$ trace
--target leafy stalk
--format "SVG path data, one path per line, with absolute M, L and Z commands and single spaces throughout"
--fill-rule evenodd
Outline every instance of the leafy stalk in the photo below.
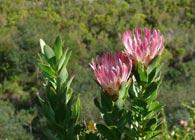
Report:
M 60 37 L 57 37 L 53 48 L 49 46 L 42 40 L 40 40 L 41 50 L 40 58 L 38 63 L 39 67 L 42 72 L 47 84 L 46 85 L 46 95 L 44 99 L 42 99 L 39 97 L 43 114 L 47 121 L 47 130 L 43 130 L 48 139 L 57 140 L 67 139 L 72 140 L 76 139 L 80 131 L 80 125 L 78 124 L 78 120 L 80 113 L 80 100 L 77 94 L 73 93 L 73 91 L 70 86 L 73 79 L 69 77 L 66 66 L 70 58 L 71 52 L 67 49 L 63 54 L 63 43 Z
M 152 139 L 156 137 L 160 132 L 159 130 L 161 122 L 160 121 L 159 117 L 162 106 L 160 104 L 157 100 L 158 89 L 160 85 L 161 81 L 160 80 L 160 66 L 159 59 L 157 56 L 148 67 L 147 67 L 142 66 L 144 65 L 138 64 L 134 67 L 133 75 L 134 73 L 134 80 L 133 84 L 134 88 L 130 94 L 130 99 L 132 107 L 131 110 L 133 118 L 131 123 L 133 127 L 132 126 L 132 130 L 135 134 L 134 139 Z
M 104 121 L 104 123 L 97 124 L 96 126 L 99 132 L 103 137 L 103 139 L 124 140 L 130 137 L 125 133 L 125 132 L 128 127 L 127 124 L 131 116 L 128 111 L 127 106 L 128 106 L 126 103 L 128 95 L 129 83 L 124 83 L 126 84 L 123 84 L 119 92 L 119 96 L 117 100 L 115 101 L 113 101 L 111 97 L 103 92 L 102 94 L 101 92 L 101 98 L 99 102 L 98 99 L 95 99 L 94 102 L 96 106 L 99 110 Z

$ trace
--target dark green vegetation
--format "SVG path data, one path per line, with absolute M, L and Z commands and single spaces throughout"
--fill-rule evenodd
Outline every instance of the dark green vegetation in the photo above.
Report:
M 81 103 L 83 107 L 81 119 L 98 121 L 99 117 L 93 103 L 93 98 L 99 95 L 99 88 L 93 79 L 93 74 L 88 64 L 92 58 L 104 51 L 109 51 L 120 50 L 123 46 L 121 40 L 121 33 L 129 28 L 140 27 L 144 26 L 158 28 L 164 35 L 166 42 L 166 49 L 163 55 L 165 63 L 163 69 L 164 80 L 161 89 L 159 100 L 166 106 L 165 109 L 169 124 L 171 126 L 177 123 L 179 119 L 188 117 L 190 115 L 181 107 L 181 102 L 189 102 L 195 98 L 195 39 L 195 14 L 192 13 L 195 8 L 194 0 L 131 0 L 75 0 L 38 0 L 34 1 L 28 0 L 1 0 L 0 3 L 0 100 L 0 138 L 31 139 L 34 135 L 34 138 L 42 138 L 42 133 L 38 130 L 44 128 L 44 120 L 42 120 L 40 115 L 36 116 L 38 101 L 36 97 L 37 92 L 43 94 L 40 82 L 42 79 L 36 65 L 37 59 L 37 53 L 40 52 L 39 39 L 42 38 L 51 45 L 54 41 L 56 36 L 60 34 L 64 42 L 65 46 L 72 50 L 72 54 L 68 68 L 70 75 L 75 75 L 72 85 L 75 91 L 81 93 Z

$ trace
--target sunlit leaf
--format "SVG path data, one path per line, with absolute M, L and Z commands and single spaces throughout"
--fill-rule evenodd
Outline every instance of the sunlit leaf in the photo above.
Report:
M 67 66 L 63 66 L 63 67 L 60 72 L 59 74 L 59 78 L 62 85 L 64 82 L 66 82 L 66 81 L 68 77 L 68 73 L 66 67 Z
M 47 59 L 50 59 L 55 56 L 55 54 L 51 47 L 50 47 L 47 45 L 45 45 L 44 48 L 44 54 L 45 54 Z
M 46 44 L 41 38 L 40 41 L 40 45 L 42 54 L 44 54 L 44 47 Z

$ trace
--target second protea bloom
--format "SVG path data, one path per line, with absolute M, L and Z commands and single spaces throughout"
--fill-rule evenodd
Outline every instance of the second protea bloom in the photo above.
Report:
M 104 53 L 100 58 L 99 56 L 92 60 L 91 64 L 90 65 L 94 72 L 96 79 L 109 96 L 111 96 L 116 99 L 116 97 L 117 97 L 122 83 L 127 81 L 131 73 L 132 67 L 132 62 L 126 54 L 122 52 L 116 52 L 115 54 L 109 53 Z
M 144 64 L 142 65 L 147 66 L 151 61 L 153 59 L 158 55 L 161 54 L 162 51 L 164 47 L 164 39 L 159 30 L 145 28 L 141 29 L 142 28 L 137 28 L 132 31 L 127 31 L 123 33 L 122 40 L 125 47 L 126 51 L 130 56 L 132 60 L 136 63 L 138 62 Z

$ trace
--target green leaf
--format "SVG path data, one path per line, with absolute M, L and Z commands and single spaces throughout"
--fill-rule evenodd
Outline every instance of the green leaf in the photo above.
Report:
M 63 125 L 63 124 L 59 122 L 63 122 L 66 116 L 64 115 L 66 115 L 65 106 L 65 96 L 64 98 L 65 94 L 63 93 L 59 92 L 57 93 L 55 99 L 56 97 L 56 102 L 54 104 L 55 118 L 58 123 L 58 124 Z
M 68 73 L 65 65 L 64 65 L 59 74 L 60 83 L 63 84 L 65 81 L 66 83 L 66 81 L 68 77 Z
M 142 82 L 148 82 L 148 79 L 146 71 L 143 65 L 141 64 L 137 64 L 137 69 L 139 76 L 139 77 Z
M 161 132 L 157 132 L 153 134 L 152 137 L 148 138 L 152 140 L 153 139 L 157 136 L 161 134 Z
M 144 97 L 145 99 L 149 99 L 150 100 L 149 98 L 154 97 L 151 99 L 155 99 L 157 97 L 157 93 L 158 83 L 154 82 L 152 82 L 146 89 L 144 93 Z
M 127 140 L 132 140 L 130 139 L 138 137 L 138 133 L 137 135 L 138 131 L 137 133 L 136 129 L 124 129 L 124 133 L 126 134 Z
M 109 111 L 111 112 L 107 112 L 103 113 L 103 119 L 106 125 L 110 126 L 115 124 L 114 117 L 113 116 L 113 112 Z M 117 115 L 116 113 L 115 115 Z
M 54 123 L 55 121 L 55 113 L 51 106 L 49 102 L 46 101 L 41 103 L 42 107 L 42 111 L 47 119 L 50 121 L 52 122 L 50 123 Z
M 62 56 L 59 62 L 58 66 L 58 70 L 60 70 L 63 65 L 66 58 L 67 57 L 68 49 L 66 49 L 66 50 Z
M 55 41 L 54 48 L 55 55 L 57 60 L 59 60 L 60 59 L 62 55 L 62 51 L 63 43 L 60 37 L 61 36 L 58 36 Z
M 69 52 L 67 55 L 63 65 L 67 66 L 68 63 L 71 55 L 72 53 L 73 52 Z
M 147 74 L 149 75 L 153 70 L 159 66 L 160 62 L 160 58 L 158 55 L 157 58 L 156 56 L 148 66 L 147 69 Z
M 80 100 L 78 96 L 77 99 L 71 110 L 72 112 L 72 118 L 75 118 L 75 121 L 77 121 L 79 117 L 80 113 Z
M 72 110 L 76 100 L 75 96 L 72 96 L 66 105 L 66 111 L 65 115 L 66 115 L 65 119 L 65 123 L 71 123 L 70 120 L 72 116 Z
M 158 65 L 160 66 L 158 67 L 151 72 L 149 76 L 150 77 L 150 81 L 155 81 L 156 82 L 160 80 L 161 74 L 161 69 L 162 65 Z
M 150 103 L 149 106 L 149 111 L 155 111 L 160 110 L 162 106 L 160 104 L 158 101 L 154 101 Z
M 68 51 L 68 50 L 67 48 L 64 54 L 63 54 L 58 65 L 58 70 L 59 70 L 65 65 L 66 66 L 70 58 L 71 54 L 72 53 Z
M 42 54 L 44 54 L 44 47 L 46 44 L 41 38 L 40 41 L 40 45 Z
M 155 118 L 151 118 L 153 119 L 148 120 L 145 126 L 144 130 L 147 131 L 149 131 L 153 129 L 151 127 L 155 124 L 157 123 L 155 122 L 157 122 Z
M 148 75 L 148 82 L 151 83 L 154 79 L 156 75 L 157 69 L 155 67 Z
M 44 48 L 44 53 L 47 59 L 50 59 L 55 56 L 55 54 L 52 48 L 47 45 L 45 45 Z
M 67 89 L 69 88 L 66 88 L 66 103 L 68 103 L 71 98 L 73 94 L 73 90 L 71 88 Z
M 141 99 L 137 99 L 136 101 L 136 105 L 139 107 L 143 108 L 145 111 L 145 109 L 147 106 L 147 102 L 146 101 Z
M 95 98 L 94 101 L 95 106 L 101 111 L 102 110 L 99 102 L 97 98 Z
M 50 106 L 55 106 L 56 102 L 57 102 L 56 97 L 56 92 L 54 88 L 53 87 L 52 85 L 51 87 L 51 83 L 49 83 L 50 85 L 47 86 L 47 101 L 52 105 Z
M 112 101 L 112 100 L 110 96 L 109 96 L 105 93 L 101 93 L 101 102 L 102 110 L 105 112 L 113 110 L 112 109 L 112 104 L 113 106 Z
M 74 78 L 74 76 L 72 76 L 69 81 L 68 81 L 66 85 L 67 89 L 69 89 L 72 82 Z
M 120 108 L 122 108 L 125 103 L 126 99 L 127 99 L 129 86 L 128 85 L 124 83 L 124 85 L 123 83 L 119 92 L 119 96 L 117 101 L 116 102 L 117 106 Z
M 42 72 L 45 73 L 50 77 L 54 77 L 55 76 L 55 72 L 50 66 L 43 64 L 39 63 L 38 65 Z
M 128 122 L 129 120 L 129 114 L 126 114 L 121 117 L 120 118 L 120 119 L 117 124 L 118 127 L 121 131 L 123 129 Z

